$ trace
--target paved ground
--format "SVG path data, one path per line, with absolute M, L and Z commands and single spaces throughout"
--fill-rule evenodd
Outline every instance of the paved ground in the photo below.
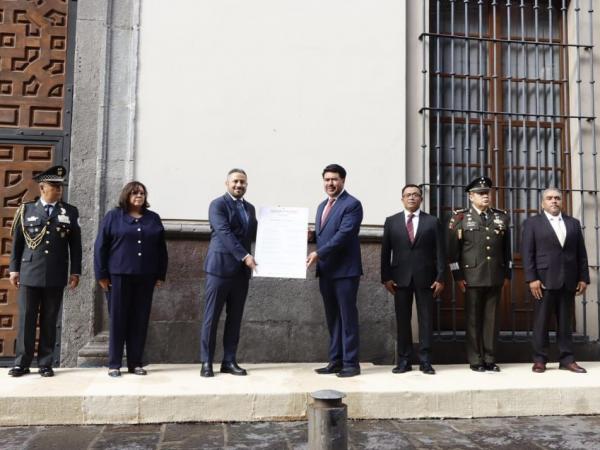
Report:
M 438 420 L 369 420 L 349 422 L 349 444 L 352 449 L 557 449 L 582 449 L 591 450 L 600 448 L 600 416 L 553 416 L 543 417 Z M 0 449 L 56 450 L 85 449 L 116 449 L 120 450 L 167 449 L 307 449 L 307 422 L 267 422 L 263 423 L 166 424 L 127 426 L 110 425 L 102 426 L 64 426 L 0 427 Z

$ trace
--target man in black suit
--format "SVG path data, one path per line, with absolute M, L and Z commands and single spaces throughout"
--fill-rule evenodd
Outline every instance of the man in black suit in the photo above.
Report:
M 82 261 L 82 248 L 78 209 L 62 200 L 63 186 L 67 170 L 62 166 L 55 166 L 39 174 L 33 179 L 39 183 L 40 196 L 37 201 L 23 203 L 17 210 L 11 231 L 13 242 L 10 264 L 10 283 L 19 290 L 19 332 L 17 339 L 15 365 L 9 372 L 10 376 L 19 377 L 30 373 L 30 365 L 34 356 L 36 336 L 36 325 L 39 315 L 39 340 L 37 348 L 38 371 L 42 377 L 51 377 L 55 374 L 52 368 L 56 336 L 56 326 L 63 297 L 64 288 L 68 284 L 71 289 L 78 285 Z
M 422 199 L 422 192 L 418 185 L 408 184 L 402 190 L 402 200 L 404 211 L 389 217 L 385 220 L 381 257 L 381 280 L 385 287 L 394 297 L 397 326 L 397 365 L 392 371 L 396 373 L 403 373 L 411 370 L 410 359 L 413 348 L 411 323 L 413 294 L 416 298 L 419 331 L 419 350 L 420 370 L 424 373 L 434 375 L 435 371 L 431 364 L 431 345 L 433 329 L 433 299 L 439 296 L 443 289 L 446 257 L 441 224 L 437 218 L 419 210 Z
M 544 373 L 548 359 L 548 333 L 547 324 L 549 316 L 553 310 L 556 315 L 558 328 L 559 368 L 577 373 L 586 373 L 585 369 L 578 365 L 575 361 L 572 348 L 572 315 L 575 295 L 582 295 L 590 281 L 587 256 L 581 226 L 578 220 L 561 212 L 561 192 L 553 187 L 542 192 L 542 213 L 527 219 L 523 224 L 522 254 L 525 279 L 535 300 L 533 328 L 533 372 Z
M 257 265 L 251 253 L 251 245 L 256 236 L 257 224 L 255 209 L 244 197 L 247 189 L 247 176 L 244 170 L 235 168 L 229 171 L 225 183 L 227 192 L 210 203 L 209 210 L 209 219 L 211 230 L 211 238 L 204 267 L 206 273 L 205 296 L 206 302 L 201 333 L 201 377 L 213 377 L 213 359 L 215 352 L 217 330 L 220 316 L 225 305 L 226 317 L 223 335 L 224 352 L 220 372 L 241 376 L 247 375 L 247 371 L 239 366 L 236 361 L 236 354 L 240 336 L 241 323 L 252 271 Z

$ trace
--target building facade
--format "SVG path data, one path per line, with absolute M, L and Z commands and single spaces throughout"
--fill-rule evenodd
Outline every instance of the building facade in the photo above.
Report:
M 539 210 L 539 193 L 549 185 L 563 190 L 568 212 L 582 221 L 593 281 L 585 296 L 576 298 L 576 337 L 583 355 L 597 357 L 600 301 L 598 277 L 600 246 L 596 121 L 595 112 L 600 20 L 592 0 L 455 1 L 451 0 L 380 1 L 176 0 L 167 3 L 156 0 L 0 0 L 0 150 L 3 187 L 0 322 L 0 356 L 8 359 L 14 351 L 16 293 L 8 286 L 9 227 L 18 202 L 35 195 L 35 186 L 27 181 L 32 173 L 60 160 L 70 166 L 68 200 L 80 208 L 84 245 L 84 268 L 79 289 L 65 294 L 58 357 L 64 366 L 102 364 L 107 351 L 107 314 L 105 302 L 93 279 L 92 245 L 100 219 L 115 204 L 122 185 L 135 177 L 148 186 L 152 208 L 162 216 L 169 236 L 170 268 L 165 286 L 155 294 L 147 351 L 149 362 L 197 362 L 203 303 L 203 263 L 208 243 L 208 202 L 223 192 L 225 175 L 231 167 L 245 167 L 249 176 L 248 199 L 256 205 L 306 206 L 313 214 L 322 198 L 321 169 L 334 161 L 348 169 L 347 189 L 362 200 L 366 212 L 361 234 L 365 272 L 360 286 L 361 360 L 391 363 L 395 353 L 395 321 L 392 301 L 379 282 L 379 254 L 383 220 L 400 209 L 400 189 L 406 183 L 421 184 L 425 193 L 424 209 L 447 221 L 451 210 L 467 204 L 463 188 L 474 175 L 489 175 L 496 185 L 495 204 L 511 213 L 515 275 L 501 305 L 501 354 L 503 360 L 528 360 L 532 305 L 520 270 L 520 226 L 525 218 Z M 251 282 L 239 353 L 242 362 L 326 360 L 327 333 L 316 278 L 309 272 L 306 280 L 258 279 Z M 463 300 L 448 278 L 445 296 L 436 303 L 434 362 L 463 362 Z

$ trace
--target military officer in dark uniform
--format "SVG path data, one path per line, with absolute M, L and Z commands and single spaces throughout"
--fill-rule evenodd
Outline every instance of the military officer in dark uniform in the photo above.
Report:
M 42 377 L 50 377 L 54 375 L 52 367 L 54 349 L 56 338 L 56 324 L 62 301 L 64 287 L 68 284 L 72 289 L 78 285 L 81 268 L 82 250 L 77 208 L 61 200 L 67 170 L 62 166 L 54 166 L 33 178 L 39 183 L 40 195 L 38 201 L 23 203 L 16 212 L 11 231 L 13 238 L 12 252 L 10 262 L 10 283 L 19 289 L 19 332 L 17 338 L 15 366 L 8 372 L 10 376 L 17 377 L 30 373 L 29 368 L 33 358 L 36 334 L 36 323 L 39 313 L 39 324 L 40 328 L 37 352 L 38 371 Z
M 495 350 L 498 332 L 496 323 L 497 315 L 497 307 L 500 300 L 502 288 L 510 280 L 512 267 L 509 219 L 505 211 L 490 207 L 492 182 L 488 177 L 479 177 L 471 182 L 464 190 L 469 193 L 471 207 L 454 211 L 449 224 L 448 245 L 448 253 L 450 260 L 450 266 L 454 279 L 465 296 L 466 342 L 468 361 L 472 370 L 479 372 L 490 371 L 499 372 L 500 368 L 495 363 Z

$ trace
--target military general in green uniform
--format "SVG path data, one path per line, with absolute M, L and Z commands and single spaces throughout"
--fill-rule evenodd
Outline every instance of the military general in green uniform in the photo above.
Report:
M 62 200 L 63 186 L 67 170 L 62 166 L 54 166 L 33 178 L 39 183 L 40 195 L 38 201 L 23 203 L 17 210 L 11 231 L 13 238 L 13 242 L 10 263 L 10 281 L 19 291 L 18 297 L 19 309 L 19 330 L 17 338 L 15 365 L 9 372 L 12 377 L 19 377 L 29 373 L 35 350 L 36 324 L 39 316 L 39 339 L 37 349 L 37 359 L 38 371 L 42 377 L 50 377 L 54 375 L 52 367 L 54 349 L 56 341 L 56 326 L 62 301 L 64 288 L 67 284 L 74 289 L 78 284 L 81 271 L 82 251 L 78 209 Z
M 509 218 L 505 211 L 490 207 L 492 182 L 488 177 L 477 177 L 464 190 L 469 193 L 470 208 L 455 210 L 449 223 L 448 244 L 448 254 L 450 261 L 450 267 L 455 281 L 465 296 L 466 342 L 468 361 L 472 370 L 479 372 L 490 371 L 499 372 L 500 368 L 495 364 L 495 351 L 498 333 L 497 324 L 497 311 L 503 286 L 511 278 L 511 249 L 509 223 Z

